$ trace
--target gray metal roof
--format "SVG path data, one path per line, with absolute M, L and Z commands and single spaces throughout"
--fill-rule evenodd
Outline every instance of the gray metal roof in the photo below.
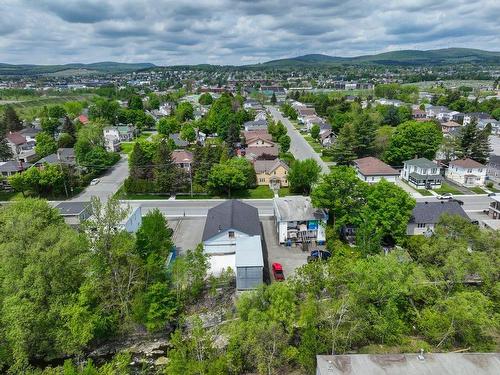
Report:
M 325 212 L 325 210 L 313 207 L 310 197 L 298 196 L 289 196 L 282 198 L 274 198 L 274 205 L 277 211 L 277 216 L 280 221 L 299 221 L 320 220 L 328 218 Z
M 221 232 L 223 232 L 229 229 L 233 229 L 252 236 L 261 235 L 261 227 L 257 208 L 249 205 L 238 200 L 228 200 L 208 210 L 207 218 L 204 229 L 202 239 L 204 241 L 209 239 Z
M 62 216 L 73 216 L 78 215 L 90 207 L 90 202 L 61 202 L 54 208 L 57 208 Z
M 417 354 L 399 354 L 377 355 L 364 354 L 344 355 L 317 355 L 317 375 L 363 375 L 367 374 L 374 375 L 424 375 L 495 375 L 500 373 L 500 353 L 426 353 L 421 356 Z
M 415 179 L 416 180 L 425 180 L 423 181 L 432 180 L 442 180 L 442 176 L 438 174 L 430 175 L 423 175 L 416 172 L 412 172 L 408 175 L 411 177 Z
M 410 219 L 410 223 L 421 223 L 434 224 L 438 222 L 441 215 L 445 213 L 462 216 L 463 218 L 470 219 L 458 202 L 454 201 L 440 201 L 438 202 L 417 202 L 412 212 L 412 215 Z
M 404 164 L 413 165 L 423 168 L 438 168 L 437 164 L 425 158 L 415 158 L 417 159 L 412 159 L 405 161 L 404 160 Z
M 252 236 L 250 237 L 238 237 L 236 240 L 235 263 L 236 267 L 263 267 L 264 265 L 261 242 L 261 236 Z

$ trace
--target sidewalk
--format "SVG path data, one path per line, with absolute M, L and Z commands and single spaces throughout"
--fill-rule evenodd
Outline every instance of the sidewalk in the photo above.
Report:
M 414 198 L 421 198 L 426 197 L 417 191 L 411 187 L 407 184 L 402 181 L 398 178 L 396 180 L 396 184 L 408 193 Z

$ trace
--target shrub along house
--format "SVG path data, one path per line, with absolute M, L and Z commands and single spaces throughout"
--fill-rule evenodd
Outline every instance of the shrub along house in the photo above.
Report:
M 231 268 L 236 272 L 236 286 L 238 290 L 254 289 L 263 282 L 263 259 L 261 237 L 261 227 L 257 209 L 254 207 L 237 200 L 228 200 L 209 210 L 207 216 L 202 238 L 205 253 L 209 255 L 210 273 L 218 276 L 224 269 Z
M 425 158 L 418 158 L 404 161 L 404 166 L 399 176 L 410 185 L 417 189 L 429 189 L 440 188 L 442 183 L 442 177 L 439 168 L 437 164 Z

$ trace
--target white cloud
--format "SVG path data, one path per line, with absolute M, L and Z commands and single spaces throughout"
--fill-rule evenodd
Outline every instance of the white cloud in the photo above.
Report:
M 161 64 L 193 64 L 211 62 L 223 64 L 241 64 L 306 53 L 326 53 L 331 55 L 344 56 L 381 52 L 390 49 L 464 47 L 498 50 L 500 45 L 500 3 L 496 0 L 481 0 L 474 2 L 466 0 L 357 0 L 200 0 L 196 2 L 181 0 L 3 0 L 0 5 L 0 62 L 22 63 L 57 64 L 72 62 L 92 62 L 112 59 L 118 61 L 145 61 Z

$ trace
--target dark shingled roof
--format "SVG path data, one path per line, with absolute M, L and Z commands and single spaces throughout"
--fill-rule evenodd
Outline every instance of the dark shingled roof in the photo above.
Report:
M 452 215 L 457 215 L 461 216 L 466 219 L 469 219 L 467 215 L 458 202 L 454 201 L 440 201 L 438 202 L 417 202 L 413 210 L 412 215 L 410 219 L 410 223 L 421 223 L 434 224 L 438 222 L 441 215 L 445 213 Z
M 254 207 L 237 200 L 229 200 L 210 209 L 209 208 L 202 238 L 203 241 L 207 240 L 218 234 L 219 232 L 223 232 L 229 229 L 233 229 L 244 233 L 248 235 L 261 235 L 260 221 L 258 215 L 258 210 Z

